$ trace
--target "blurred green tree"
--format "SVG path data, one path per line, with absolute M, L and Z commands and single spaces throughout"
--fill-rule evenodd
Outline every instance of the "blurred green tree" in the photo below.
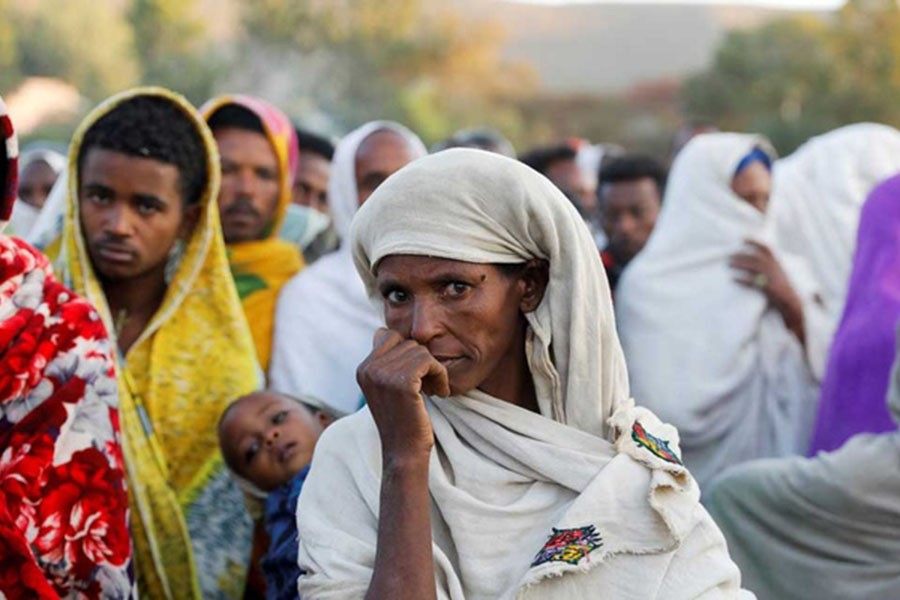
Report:
M 896 102 L 900 88 L 900 10 L 895 0 L 851 0 L 831 19 L 809 17 L 778 20 L 752 30 L 731 32 L 723 41 L 710 69 L 687 80 L 682 90 L 682 102 L 687 118 L 709 121 L 725 129 L 755 131 L 768 135 L 782 153 L 790 152 L 811 136 L 847 123 L 862 121 L 876 121 L 900 126 L 900 103 Z
M 132 0 L 127 16 L 133 30 L 136 53 L 140 58 L 141 81 L 146 84 L 159 84 L 179 91 L 196 103 L 201 103 L 210 96 L 217 78 L 221 75 L 223 66 L 217 61 L 216 54 L 212 52 L 206 24 L 196 0 Z
M 294 51 L 300 63 L 313 56 L 330 64 L 314 82 L 306 82 L 305 90 L 344 127 L 375 118 L 392 118 L 406 122 L 431 143 L 461 127 L 490 123 L 512 132 L 521 127 L 518 109 L 509 101 L 528 93 L 534 87 L 534 75 L 524 66 L 503 61 L 500 52 L 504 32 L 495 23 L 470 23 L 450 6 L 419 0 L 245 0 L 243 22 L 250 45 Z
M 21 75 L 56 77 L 76 85 L 89 98 L 97 100 L 135 84 L 139 78 L 139 64 L 134 52 L 133 33 L 118 2 L 91 0 L 48 0 L 25 2 L 7 2 L 0 6 L 2 13 L 0 20 L 15 31 L 15 60 Z

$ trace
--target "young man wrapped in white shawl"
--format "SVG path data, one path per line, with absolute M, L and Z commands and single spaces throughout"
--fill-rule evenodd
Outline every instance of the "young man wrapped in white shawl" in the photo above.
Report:
M 736 560 L 744 572 L 747 586 L 762 598 L 787 598 L 802 600 L 900 598 L 900 457 L 900 432 L 856 435 L 836 452 L 822 453 L 811 459 L 799 458 L 755 461 L 731 469 L 712 483 L 708 507 L 724 531 Z M 894 366 L 888 402 L 894 420 L 900 424 L 900 361 L 899 357 Z
M 370 404 L 364 409 L 332 426 L 321 438 L 298 509 L 301 577 L 297 586 L 302 599 L 363 598 L 479 600 L 590 598 L 742 598 L 739 573 L 729 557 L 721 535 L 699 502 L 699 489 L 679 459 L 678 432 L 629 400 L 626 365 L 616 336 L 609 287 L 589 231 L 573 207 L 550 181 L 517 161 L 476 150 L 455 148 L 417 161 L 388 179 L 357 214 L 351 236 L 355 262 L 370 294 L 382 298 L 388 329 L 378 330 L 373 351 L 360 367 L 359 378 Z
M 330 407 L 345 415 L 357 410 L 362 403 L 362 394 L 355 380 L 355 369 L 370 349 L 372 336 L 382 321 L 368 298 L 353 264 L 348 237 L 351 221 L 359 207 L 379 181 L 408 162 L 426 154 L 426 148 L 416 135 L 400 124 L 373 120 L 343 137 L 335 151 L 328 187 L 328 203 L 335 227 L 342 240 L 339 250 L 325 256 L 293 278 L 281 291 L 276 310 L 271 363 L 269 369 L 269 388 L 294 396 L 313 396 L 321 399 Z
M 789 156 L 776 162 L 774 169 L 772 220 L 775 247 L 782 253 L 788 253 L 803 261 L 805 271 L 811 274 L 815 293 L 804 298 L 806 349 L 809 363 L 818 380 L 823 376 L 832 339 L 842 314 L 846 296 L 861 209 L 870 192 L 882 181 L 900 172 L 900 131 L 888 126 L 870 123 L 861 123 L 840 128 L 810 140 Z
M 625 271 L 617 289 L 616 314 L 635 397 L 679 430 L 685 463 L 702 487 L 724 468 L 751 459 L 805 452 L 815 416 L 816 388 L 806 363 L 801 342 L 803 327 L 801 291 L 794 291 L 787 279 L 788 264 L 764 243 L 766 201 L 751 202 L 735 192 L 736 174 L 745 157 L 763 152 L 774 155 L 766 139 L 752 135 L 716 133 L 697 136 L 679 153 L 671 172 L 661 213 L 647 245 Z M 755 268 L 758 264 L 768 267 L 749 277 L 735 267 Z

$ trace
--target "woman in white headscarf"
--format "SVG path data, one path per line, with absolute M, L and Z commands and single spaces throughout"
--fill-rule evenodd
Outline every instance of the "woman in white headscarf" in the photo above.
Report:
M 384 121 L 374 121 L 360 127 L 343 138 L 335 151 L 328 191 L 328 202 L 335 227 L 343 241 L 338 251 L 324 256 L 285 285 L 279 297 L 276 312 L 269 384 L 272 389 L 292 395 L 308 395 L 320 398 L 330 407 L 342 413 L 354 412 L 362 403 L 362 396 L 354 376 L 356 367 L 370 349 L 372 335 L 381 322 L 353 266 L 349 245 L 346 241 L 352 218 L 371 189 L 360 189 L 358 183 L 371 187 L 411 160 L 425 155 L 427 151 L 418 137 L 402 125 Z M 359 152 L 373 136 L 380 132 L 390 132 L 401 140 L 396 153 L 385 152 L 362 164 Z
M 800 294 L 792 288 L 775 255 L 761 241 L 766 224 L 766 192 L 750 194 L 741 191 L 738 176 L 747 156 L 771 157 L 774 153 L 766 140 L 757 136 L 716 133 L 697 136 L 681 151 L 672 168 L 660 217 L 646 247 L 627 268 L 617 289 L 616 307 L 618 322 L 635 396 L 679 430 L 685 463 L 703 487 L 722 468 L 753 458 L 804 453 L 814 418 L 816 394 L 802 351 L 803 323 Z M 759 162 L 751 168 L 768 177 Z
M 807 353 L 809 362 L 817 379 L 823 376 L 832 339 L 844 307 L 855 246 L 861 208 L 869 194 L 879 183 L 900 172 L 900 131 L 888 126 L 870 123 L 863 123 L 843 127 L 812 139 L 789 156 L 777 162 L 774 169 L 772 221 L 774 228 L 774 243 L 780 251 L 799 257 L 812 277 L 816 292 L 804 305 Z
M 573 207 L 549 180 L 517 161 L 478 150 L 453 149 L 417 161 L 386 181 L 356 215 L 351 236 L 355 263 L 371 296 L 382 299 L 386 324 L 375 336 L 375 348 L 358 369 L 369 407 L 334 424 L 321 438 L 298 510 L 301 576 L 298 595 L 311 599 L 375 597 L 468 600 L 520 598 L 739 598 L 739 574 L 729 558 L 719 531 L 698 502 L 698 487 L 679 460 L 677 431 L 630 402 L 625 364 L 616 334 L 608 285 L 590 233 Z

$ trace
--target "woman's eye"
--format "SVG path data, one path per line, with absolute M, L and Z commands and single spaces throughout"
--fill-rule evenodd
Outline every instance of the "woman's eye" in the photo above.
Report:
M 449 282 L 446 287 L 446 293 L 451 297 L 461 297 L 472 288 L 469 285 L 461 282 Z
M 404 302 L 408 299 L 408 295 L 404 291 L 396 289 L 392 289 L 387 291 L 384 295 L 385 299 L 392 304 L 399 304 Z
M 274 415 L 272 419 L 272 423 L 277 425 L 283 423 L 286 418 L 287 414 L 287 410 L 283 410 L 278 412 Z

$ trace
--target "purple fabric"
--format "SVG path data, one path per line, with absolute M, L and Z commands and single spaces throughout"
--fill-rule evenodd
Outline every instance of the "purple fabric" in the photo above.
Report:
M 872 191 L 862 210 L 853 267 L 844 314 L 833 340 L 821 393 L 819 410 L 809 454 L 837 449 L 852 436 L 863 432 L 879 433 L 897 429 L 885 403 L 892 365 L 895 357 L 897 325 L 900 320 L 900 176 L 896 176 L 881 184 Z

